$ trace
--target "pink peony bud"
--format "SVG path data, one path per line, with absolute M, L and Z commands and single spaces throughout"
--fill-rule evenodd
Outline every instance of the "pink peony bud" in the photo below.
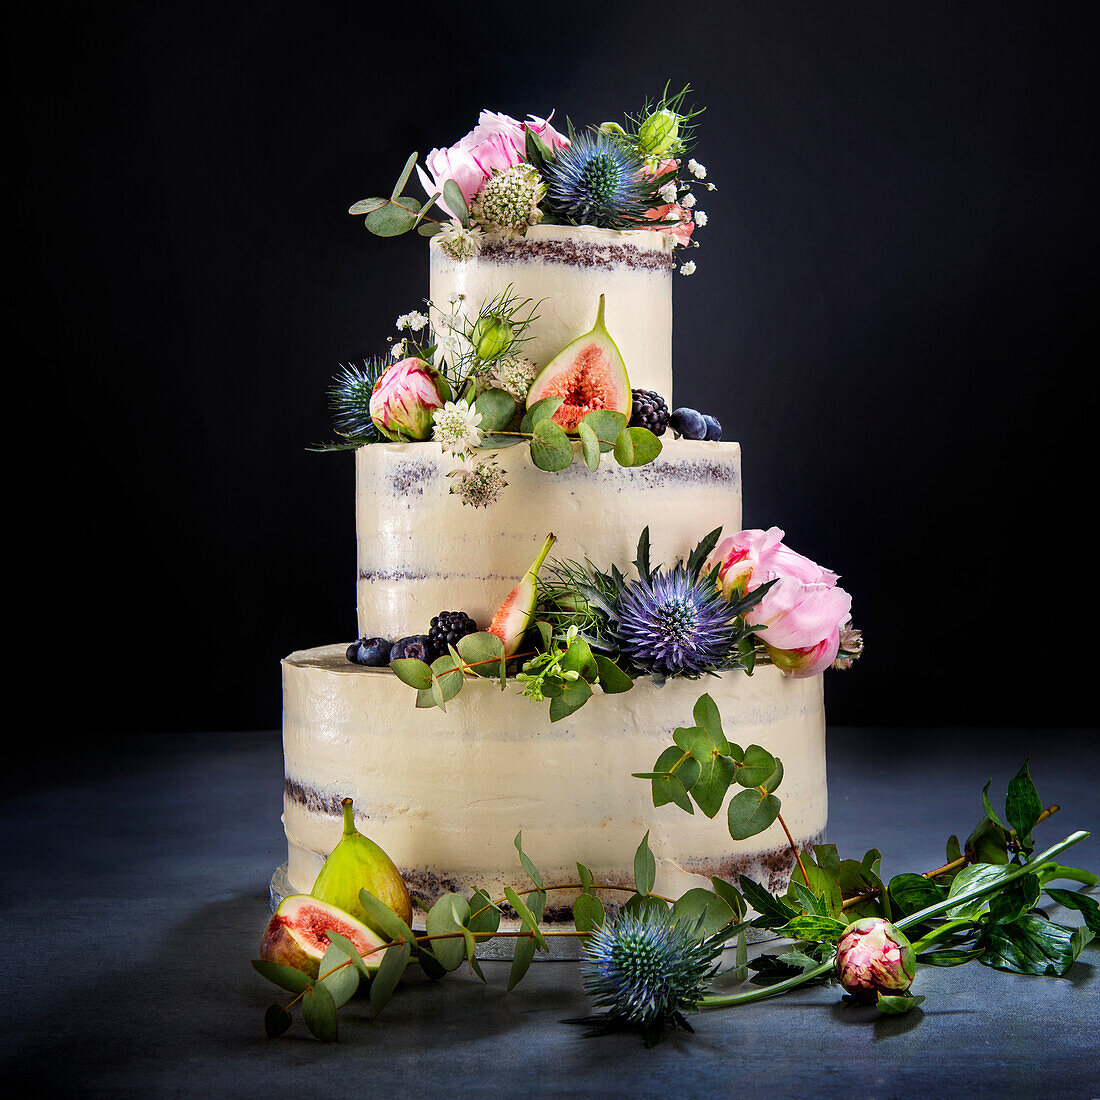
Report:
M 850 619 L 851 596 L 837 585 L 837 575 L 787 547 L 782 541 L 785 532 L 775 527 L 766 530 L 745 530 L 720 542 L 707 564 L 708 571 L 718 567 L 718 584 L 729 598 L 750 592 L 770 581 L 775 581 L 759 603 L 746 613 L 746 621 L 766 647 L 775 665 L 796 678 L 813 676 L 833 663 L 839 650 L 840 627 Z
M 895 995 L 906 992 L 910 988 L 915 974 L 916 958 L 909 940 L 891 922 L 879 917 L 868 917 L 855 922 L 849 926 L 838 942 L 836 958 L 837 977 L 846 992 L 856 999 L 874 1001 L 878 994 Z
M 434 411 L 444 405 L 439 376 L 429 364 L 417 358 L 411 357 L 396 362 L 384 372 L 373 389 L 369 405 L 371 418 L 378 430 L 389 439 L 397 441 L 421 441 L 427 439 L 431 431 Z

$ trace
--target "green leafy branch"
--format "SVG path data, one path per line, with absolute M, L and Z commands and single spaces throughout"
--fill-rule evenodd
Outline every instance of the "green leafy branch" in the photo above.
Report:
M 364 216 L 365 226 L 372 234 L 383 237 L 395 237 L 417 228 L 425 236 L 433 235 L 443 223 L 426 213 L 441 194 L 436 192 L 424 203 L 413 197 L 401 194 L 419 157 L 416 151 L 409 156 L 389 198 L 374 197 L 357 201 L 348 210 L 348 214 Z M 450 205 L 452 201 L 448 187 L 459 188 L 451 181 L 447 181 L 442 194 Z M 465 210 L 464 200 L 461 208 Z
M 570 466 L 576 456 L 574 442 L 552 418 L 565 399 L 559 396 L 544 398 L 523 411 L 509 393 L 499 389 L 488 389 L 477 398 L 474 406 L 481 414 L 482 448 L 498 450 L 528 441 L 533 464 L 544 471 L 556 472 Z M 611 453 L 620 466 L 633 467 L 650 463 L 661 453 L 662 445 L 659 439 L 646 428 L 629 425 L 625 414 L 612 410 L 600 409 L 588 413 L 580 422 L 577 429 L 583 460 L 592 473 L 598 469 L 601 455 Z

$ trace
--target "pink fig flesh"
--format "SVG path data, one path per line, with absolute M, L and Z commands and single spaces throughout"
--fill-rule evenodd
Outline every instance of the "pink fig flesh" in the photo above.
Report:
M 318 975 L 320 961 L 330 944 L 326 931 L 332 930 L 347 938 L 362 952 L 373 952 L 364 956 L 365 963 L 372 969 L 380 965 L 383 952 L 377 950 L 386 942 L 362 923 L 340 909 L 306 895 L 289 895 L 279 904 L 266 929 L 261 942 L 260 955 L 262 959 L 299 969 L 315 980 Z

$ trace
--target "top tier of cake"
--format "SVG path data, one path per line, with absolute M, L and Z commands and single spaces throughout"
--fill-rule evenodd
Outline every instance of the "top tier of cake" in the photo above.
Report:
M 624 360 L 632 387 L 659 392 L 672 408 L 672 236 L 656 231 L 611 231 L 591 227 L 532 226 L 521 240 L 490 242 L 475 259 L 452 260 L 433 238 L 430 249 L 430 299 L 437 309 L 446 310 L 457 296 L 462 296 L 461 309 L 470 318 L 476 317 L 483 306 L 510 288 L 512 294 L 537 304 L 537 318 L 531 326 L 521 352 L 541 368 L 560 350 L 592 327 L 600 294 L 605 296 L 605 323 Z

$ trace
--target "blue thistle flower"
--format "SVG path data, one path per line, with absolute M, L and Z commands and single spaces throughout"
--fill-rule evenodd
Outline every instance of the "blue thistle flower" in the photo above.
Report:
M 696 678 L 706 672 L 722 669 L 736 650 L 741 631 L 736 613 L 709 576 L 696 574 L 679 564 L 669 571 L 658 569 L 648 576 L 623 586 L 611 607 L 609 631 L 617 641 L 620 653 L 635 667 L 660 679 L 669 676 Z
M 575 225 L 588 225 L 610 229 L 624 229 L 639 223 L 650 206 L 652 186 L 643 173 L 643 162 L 638 154 L 613 136 L 602 132 L 578 134 L 569 146 L 559 151 L 542 171 L 547 191 L 542 205 L 556 217 Z
M 583 971 L 586 991 L 596 1007 L 607 1012 L 581 1021 L 596 1026 L 592 1034 L 619 1028 L 640 1030 L 649 1046 L 655 1043 L 666 1026 L 674 1025 L 692 1031 L 683 1014 L 696 1011 L 717 968 L 722 944 L 695 938 L 693 923 L 683 919 L 674 921 L 667 911 L 653 908 L 622 914 L 587 938 Z
M 380 360 L 365 360 L 362 367 L 342 366 L 341 373 L 335 376 L 328 394 L 331 408 L 334 414 L 334 426 L 337 433 L 356 443 L 369 443 L 378 441 L 381 437 L 370 416 L 369 405 L 374 386 L 386 369 L 386 363 Z

